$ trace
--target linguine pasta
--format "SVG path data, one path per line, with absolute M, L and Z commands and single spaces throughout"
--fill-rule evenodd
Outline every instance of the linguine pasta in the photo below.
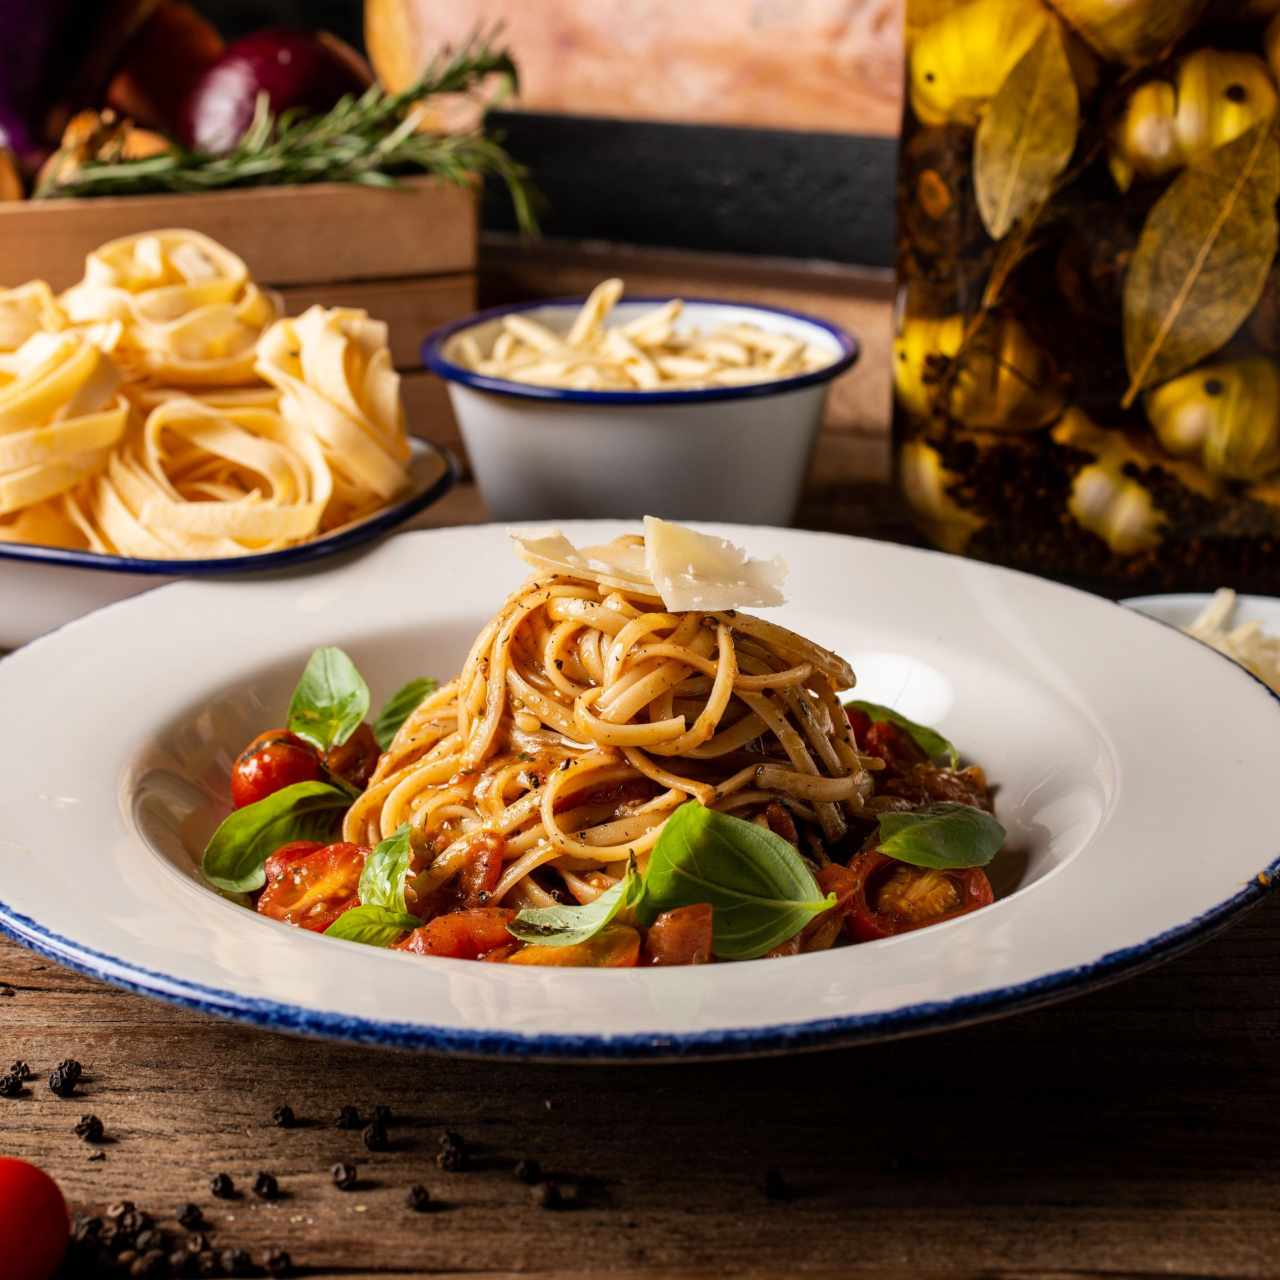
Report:
M 537 556 L 524 551 L 536 570 L 478 636 L 459 676 L 424 701 L 405 722 L 346 818 L 344 839 L 374 844 L 408 822 L 416 845 L 427 851 L 414 887 L 420 900 L 446 885 L 470 860 L 478 833 L 501 840 L 505 867 L 489 901 L 514 905 L 547 905 L 555 899 L 533 872 L 550 867 L 576 899 L 588 902 L 610 886 L 632 858 L 648 855 L 670 815 L 690 798 L 723 811 L 749 813 L 776 801 L 814 838 L 836 843 L 872 796 L 875 759 L 860 753 L 837 695 L 853 684 L 853 672 L 838 656 L 783 627 L 734 610 L 670 612 L 652 586 L 617 578 L 603 568 L 565 573 L 536 568 Z M 629 538 L 603 552 L 643 547 L 643 539 Z
M 165 230 L 111 241 L 88 256 L 83 280 L 56 299 L 43 281 L 0 292 L 0 539 L 80 548 L 123 556 L 174 559 L 233 556 L 287 547 L 359 520 L 392 501 L 407 486 L 409 450 L 397 376 L 390 361 L 386 327 L 359 310 L 313 307 L 296 320 L 279 319 L 279 302 L 254 284 L 242 259 L 207 237 L 186 230 Z

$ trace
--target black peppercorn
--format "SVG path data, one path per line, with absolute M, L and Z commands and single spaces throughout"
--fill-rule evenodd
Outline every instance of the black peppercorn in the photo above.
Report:
M 128 1271 L 139 1256 L 136 1250 L 132 1248 L 125 1248 L 116 1254 L 116 1265 L 118 1269 Z
M 195 1231 L 204 1221 L 202 1210 L 197 1204 L 189 1202 L 179 1207 L 175 1215 L 176 1219 L 180 1225 L 189 1231 Z
M 23 1083 L 20 1077 L 12 1072 L 7 1072 L 0 1076 L 0 1097 L 10 1098 L 17 1097 L 23 1090 Z
M 195 1274 L 199 1277 L 219 1277 L 224 1274 L 220 1258 L 218 1254 L 211 1252 L 203 1252 L 195 1256 Z
M 278 1182 L 275 1176 L 265 1171 L 258 1171 L 253 1186 L 253 1193 L 262 1200 L 271 1201 L 276 1200 L 280 1195 Z
M 185 1239 L 184 1246 L 188 1253 L 195 1254 L 206 1252 L 210 1249 L 210 1242 L 206 1234 L 202 1232 L 194 1232 Z
M 20 1080 L 23 1081 L 34 1079 L 34 1074 L 28 1063 L 24 1060 L 16 1060 L 7 1068 L 7 1073 L 17 1075 Z
M 442 1170 L 448 1172 L 461 1172 L 466 1170 L 468 1166 L 468 1156 L 465 1147 L 448 1145 L 442 1145 L 435 1158 L 437 1166 Z
M 345 1105 L 340 1108 L 336 1123 L 338 1128 L 346 1130 L 355 1130 L 362 1127 L 362 1121 L 358 1109 L 351 1105 Z
M 56 1096 L 67 1098 L 73 1095 L 78 1077 L 68 1073 L 60 1066 L 53 1070 L 48 1079 L 48 1087 Z
M 236 1277 L 246 1276 L 252 1273 L 252 1261 L 248 1252 L 242 1248 L 228 1248 L 221 1252 L 220 1259 L 222 1267 L 227 1276 Z
M 535 1185 L 542 1180 L 542 1170 L 539 1160 L 532 1158 L 525 1158 L 517 1162 L 514 1169 L 514 1176 L 520 1181 L 528 1185 Z
M 391 1124 L 393 1117 L 391 1107 L 386 1104 L 378 1104 L 374 1106 L 373 1117 L 374 1123 L 380 1123 L 385 1126 Z
M 341 1190 L 350 1190 L 356 1185 L 357 1177 L 357 1170 L 355 1166 L 347 1163 L 337 1163 L 332 1166 L 331 1174 L 334 1185 Z
M 102 1141 L 104 1134 L 104 1127 L 102 1121 L 95 1114 L 82 1115 L 74 1127 L 75 1134 L 85 1142 L 95 1143 Z
M 151 1217 L 131 1204 L 117 1219 L 117 1227 L 120 1232 L 136 1235 L 151 1225 Z
M 135 1259 L 130 1269 L 130 1276 L 138 1280 L 159 1280 L 169 1274 L 168 1260 L 165 1254 L 158 1249 L 152 1249 L 143 1253 Z
M 235 1193 L 234 1183 L 230 1176 L 224 1172 L 220 1172 L 212 1177 L 210 1181 L 210 1192 L 217 1199 L 230 1199 L 234 1197 Z
M 135 1239 L 135 1247 L 141 1253 L 145 1253 L 162 1248 L 165 1242 L 163 1232 L 150 1227 L 138 1232 Z
M 57 1069 L 61 1071 L 74 1082 L 79 1082 L 83 1074 L 83 1069 L 81 1063 L 76 1060 L 68 1058 L 59 1063 Z
M 192 1275 L 193 1259 L 191 1255 L 182 1250 L 175 1250 L 168 1255 L 169 1274 L 174 1277 L 186 1277 Z
M 766 1198 L 772 1201 L 783 1201 L 790 1198 L 790 1190 L 781 1171 L 773 1166 L 766 1170 L 764 1181 L 764 1191 Z
M 78 1215 L 73 1223 L 72 1237 L 76 1242 L 96 1241 L 100 1238 L 104 1224 L 101 1217 Z
M 430 1206 L 430 1194 L 427 1188 L 421 1184 L 414 1184 L 408 1190 L 406 1197 L 407 1206 L 417 1212 L 425 1212 Z
M 127 1199 L 111 1204 L 107 1209 L 105 1215 L 111 1222 L 117 1222 L 128 1213 L 133 1212 L 136 1208 L 135 1203 Z
M 531 1188 L 531 1200 L 537 1207 L 548 1210 L 559 1210 L 565 1207 L 565 1200 L 560 1185 L 553 1181 L 545 1181 Z
M 366 1148 L 371 1151 L 385 1151 L 388 1146 L 387 1132 L 383 1124 L 376 1122 L 367 1126 L 362 1133 L 362 1139 Z
M 296 1124 L 295 1114 L 289 1105 L 285 1104 L 275 1108 L 271 1117 L 272 1125 L 283 1128 L 291 1128 Z
M 280 1248 L 270 1248 L 264 1256 L 263 1265 L 269 1276 L 284 1277 L 292 1274 L 292 1261 L 288 1252 Z

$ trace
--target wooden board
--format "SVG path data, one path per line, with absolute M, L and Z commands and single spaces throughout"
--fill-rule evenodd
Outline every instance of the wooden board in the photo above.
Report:
M 243 189 L 211 193 L 0 203 L 0 285 L 13 285 L 40 277 L 59 290 L 79 280 L 86 254 L 107 240 L 148 230 L 185 226 L 214 237 L 245 259 L 254 277 L 265 284 L 284 285 L 442 274 L 473 269 L 477 235 L 473 192 L 429 178 L 414 178 L 391 190 L 340 184 Z
M 0 1042 L 43 1074 L 68 1054 L 83 1061 L 88 1077 L 75 1099 L 59 1100 L 39 1081 L 23 1099 L 0 1099 L 0 1150 L 39 1162 L 58 1179 L 76 1210 L 97 1212 L 122 1197 L 159 1216 L 192 1199 L 203 1207 L 219 1247 L 284 1245 L 310 1277 L 587 1277 L 887 1277 L 892 1280 L 971 1276 L 999 1279 L 1274 1277 L 1279 1253 L 1280 1129 L 1280 899 L 1274 898 L 1212 943 L 1158 970 L 1060 1006 L 938 1036 L 781 1060 L 627 1068 L 449 1061 L 263 1034 L 102 986 L 0 942 L 0 976 L 17 994 L 0 1002 Z M 510 1162 L 526 1155 L 590 1188 L 583 1207 L 559 1215 L 533 1207 Z M 374 1155 L 332 1122 L 340 1105 L 393 1107 L 392 1150 Z M 275 1203 L 212 1200 L 207 1178 L 225 1169 L 246 1192 L 257 1169 L 275 1172 L 287 1197 Z M 437 1170 L 432 1156 L 446 1127 L 477 1146 L 480 1168 L 455 1175 Z M 82 1112 L 98 1114 L 110 1139 L 99 1162 L 71 1130 Z M 352 1158 L 362 1169 L 359 1190 L 339 1193 L 329 1181 L 328 1165 Z M 442 1207 L 418 1216 L 403 1203 L 407 1185 L 424 1182 Z M 785 1204 L 764 1198 L 764 1173 L 779 1167 L 796 1196 Z M 306 1126 L 282 1131 L 265 1123 L 276 1104 L 289 1102 Z

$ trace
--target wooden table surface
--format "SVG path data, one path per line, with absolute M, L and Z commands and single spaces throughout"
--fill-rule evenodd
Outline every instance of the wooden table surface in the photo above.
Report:
M 1018 1017 L 922 1038 L 787 1059 L 662 1066 L 561 1066 L 445 1060 L 281 1037 L 180 1010 L 88 980 L 5 941 L 1 945 L 0 1064 L 23 1057 L 38 1074 L 21 1098 L 0 1099 L 0 1151 L 34 1160 L 57 1178 L 76 1212 L 95 1213 L 126 1197 L 171 1228 L 180 1203 L 201 1204 L 217 1247 L 287 1248 L 300 1274 L 339 1277 L 532 1275 L 537 1277 L 846 1274 L 1012 1277 L 1280 1275 L 1280 903 L 1275 896 L 1203 947 L 1127 982 Z M 511 1167 L 528 1156 L 580 1191 L 576 1207 L 555 1213 L 536 1204 Z M 373 1153 L 334 1120 L 344 1103 L 368 1112 L 379 1102 L 392 1107 L 391 1150 Z M 444 1130 L 460 1133 L 475 1154 L 468 1172 L 445 1173 L 433 1161 Z M 86 1074 L 73 1099 L 54 1097 L 43 1079 L 66 1056 L 82 1061 Z M 274 1172 L 285 1195 L 267 1204 L 248 1192 L 257 1170 Z M 360 1184 L 346 1193 L 333 1187 L 328 1168 L 341 1159 L 359 1164 Z M 102 1118 L 108 1141 L 90 1147 L 72 1129 L 84 1112 Z M 232 1202 L 212 1199 L 208 1179 L 225 1170 L 243 1194 Z M 474 517 L 476 501 L 464 491 L 437 514 L 440 520 Z M 411 1183 L 427 1185 L 437 1208 L 415 1214 L 404 1201 Z M 282 1102 L 298 1113 L 298 1128 L 273 1128 L 269 1115 Z M 767 1169 L 780 1170 L 790 1198 L 765 1197 Z

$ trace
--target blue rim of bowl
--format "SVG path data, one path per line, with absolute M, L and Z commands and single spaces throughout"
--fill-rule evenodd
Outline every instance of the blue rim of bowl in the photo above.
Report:
M 521 399 L 608 405 L 652 405 L 702 403 L 779 395 L 832 380 L 850 368 L 862 353 L 858 340 L 842 327 L 807 313 L 787 308 L 716 298 L 680 295 L 682 301 L 689 304 L 732 308 L 781 316 L 813 326 L 829 334 L 842 350 L 832 364 L 811 372 L 776 380 L 738 386 L 662 391 L 599 391 L 531 385 L 477 373 L 444 358 L 443 347 L 455 334 L 500 317 L 551 308 L 575 308 L 583 305 L 584 297 L 558 297 L 489 308 L 431 330 L 422 343 L 421 352 L 425 367 L 446 381 L 474 389 Z M 672 300 L 671 296 L 626 296 L 625 303 L 659 306 Z
M 439 478 L 422 491 L 412 495 L 338 533 L 276 551 L 245 556 L 187 560 L 132 558 L 83 550 L 0 542 L 0 559 L 151 576 L 184 577 L 242 574 L 279 569 L 327 558 L 370 542 L 416 515 L 443 497 L 460 480 L 461 466 L 449 450 L 415 436 L 410 443 L 437 455 L 444 468 Z

